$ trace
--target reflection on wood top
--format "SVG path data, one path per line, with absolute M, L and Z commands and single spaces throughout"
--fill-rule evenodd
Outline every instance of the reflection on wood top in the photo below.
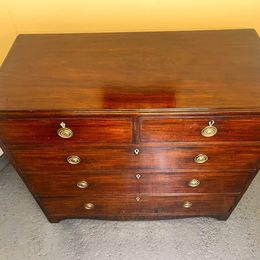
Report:
M 91 110 L 114 109 L 157 109 L 174 108 L 178 109 L 187 108 L 195 109 L 226 108 L 260 108 L 260 41 L 255 31 L 251 29 L 239 30 L 172 32 L 121 33 L 26 35 L 19 35 L 14 44 L 0 71 L 0 110 Z

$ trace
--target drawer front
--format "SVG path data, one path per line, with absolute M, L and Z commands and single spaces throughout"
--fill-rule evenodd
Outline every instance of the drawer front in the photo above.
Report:
M 84 217 L 118 219 L 144 218 L 149 216 L 155 218 L 181 216 L 202 216 L 223 214 L 229 211 L 236 201 L 236 195 L 221 194 L 219 195 L 198 195 L 176 196 L 142 196 L 137 200 L 135 196 L 131 196 L 119 197 L 111 196 L 100 197 L 96 196 L 80 197 L 56 198 L 47 198 L 39 200 L 41 205 L 49 215 L 59 217 Z M 183 207 L 185 203 L 187 208 Z
M 120 219 L 123 219 L 125 215 L 130 215 L 134 216 L 138 214 L 139 210 L 139 205 L 137 201 L 135 196 L 129 197 L 126 196 L 118 197 L 112 195 L 110 196 L 101 196 L 91 195 L 93 196 L 81 197 L 53 198 L 41 198 L 40 201 L 41 206 L 45 211 L 49 215 L 55 216 L 74 217 L 91 217 L 104 218 L 107 216 L 108 218 L 117 217 Z M 85 207 L 91 204 L 95 207 L 87 209 Z
M 257 169 L 259 165 L 260 146 L 235 146 L 231 147 L 227 146 L 205 145 L 197 146 L 143 147 L 139 147 L 138 154 L 133 153 L 136 147 L 95 147 L 85 146 L 57 148 L 53 147 L 41 147 L 29 149 L 23 149 L 18 147 L 12 148 L 11 152 L 15 160 L 18 167 L 26 172 L 39 172 L 43 171 L 56 172 L 68 171 L 73 172 L 92 170 L 136 169 L 166 170 L 171 171 L 176 169 L 210 170 L 251 169 Z M 205 154 L 209 159 L 204 163 L 197 163 L 193 160 L 199 154 Z M 71 156 L 78 156 L 81 160 L 78 164 L 74 165 L 67 162 L 67 158 Z
M 187 169 L 203 171 L 204 170 L 220 170 L 218 171 L 234 169 L 255 169 L 259 167 L 259 158 L 260 146 L 231 146 L 233 147 L 222 145 L 200 145 L 195 146 L 156 147 L 140 147 L 140 150 L 138 160 L 138 168 L 148 168 L 162 170 Z M 204 163 L 196 163 L 194 159 L 200 155 L 201 155 L 208 160 Z
M 130 193 L 135 194 L 138 192 L 137 180 L 134 173 L 123 173 L 125 172 L 114 174 L 116 173 L 76 173 L 72 172 L 70 173 L 52 174 L 51 176 L 47 174 L 32 174 L 26 175 L 26 181 L 32 189 L 36 195 L 41 197 L 48 196 L 79 196 L 101 194 L 115 194 L 119 195 L 123 193 L 126 194 Z
M 91 142 L 118 143 L 116 142 L 125 143 L 132 143 L 132 122 L 131 117 L 117 117 L 119 118 L 109 117 L 87 117 L 80 119 L 69 118 L 38 120 L 34 119 L 20 120 L 0 120 L 0 136 L 2 140 L 6 145 L 33 144 L 61 144 L 59 145 L 67 144 L 71 144 L 83 142 Z M 60 129 L 61 133 L 65 127 L 72 131 L 72 136 L 69 138 L 63 138 L 58 135 L 57 131 Z M 63 127 L 59 124 L 64 123 Z
M 124 194 L 134 194 L 138 193 L 143 194 L 157 194 L 186 193 L 238 193 L 243 191 L 251 177 L 250 172 L 197 173 L 189 173 L 185 172 L 181 173 L 143 173 L 135 171 L 137 172 L 100 173 L 54 174 L 50 176 L 46 174 L 34 174 L 26 175 L 26 181 L 37 196 L 44 197 L 73 196 L 82 196 L 100 194 L 115 194 L 119 195 Z
M 138 182 L 139 192 L 143 194 L 154 194 L 159 193 L 163 194 L 180 193 L 238 193 L 244 190 L 249 180 L 251 180 L 252 176 L 250 172 L 219 172 L 215 173 L 211 172 L 197 173 L 184 172 L 180 173 L 141 173 Z
M 260 141 L 260 116 L 256 117 L 249 116 L 247 117 L 218 117 L 214 116 L 210 117 L 184 117 L 180 118 L 176 117 L 148 117 L 140 117 L 140 142 L 171 142 L 194 141 L 203 141 L 201 142 L 210 141 L 239 141 L 243 140 L 248 141 Z M 214 126 L 217 130 L 216 134 L 210 137 L 204 137 L 202 134 L 202 130 L 209 126 L 210 121 L 214 120 L 213 128 Z

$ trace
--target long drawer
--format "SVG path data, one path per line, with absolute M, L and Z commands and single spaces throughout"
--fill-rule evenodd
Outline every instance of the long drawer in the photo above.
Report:
M 252 177 L 251 172 L 223 172 L 219 173 L 209 172 L 187 173 L 189 172 L 176 173 L 172 172 L 168 173 L 142 173 L 140 170 L 135 172 L 99 173 L 77 173 L 47 174 L 32 174 L 26 175 L 26 181 L 37 196 L 44 197 L 73 196 L 82 196 L 102 194 L 112 194 L 116 195 L 125 194 L 160 194 L 183 193 L 238 193 L 244 190 L 245 187 Z
M 171 171 L 177 169 L 208 170 L 251 169 L 257 169 L 259 166 L 260 150 L 260 146 L 244 146 L 240 144 L 235 146 L 215 145 L 166 146 L 160 147 L 141 146 L 137 148 L 136 146 L 122 147 L 87 146 L 57 147 L 50 146 L 48 147 L 34 147 L 24 149 L 20 147 L 15 147 L 10 150 L 19 168 L 27 172 L 33 172 L 48 171 L 52 172 L 73 171 L 101 170 L 126 169 L 141 169 L 164 170 Z M 80 158 L 79 164 L 70 164 L 67 160 L 72 156 Z M 196 157 L 198 160 L 198 155 L 202 155 L 202 159 L 208 158 L 205 163 L 199 163 L 195 162 Z
M 203 116 L 205 117 L 197 116 L 190 117 L 158 116 L 145 116 L 140 118 L 140 142 L 172 142 L 195 141 L 199 142 L 230 141 L 260 141 L 260 116 L 233 117 L 225 116 Z M 205 137 L 201 134 L 204 129 L 204 134 L 207 134 L 206 130 L 211 124 L 217 132 L 212 136 Z M 207 133 L 211 135 L 212 131 Z
M 101 117 L 88 116 L 88 117 L 73 119 L 75 118 L 62 118 L 44 119 L 6 120 L 0 119 L 0 136 L 2 140 L 6 145 L 33 144 L 55 144 L 64 145 L 62 144 L 88 143 L 92 142 L 99 143 L 132 143 L 132 121 L 131 117 L 124 116 L 114 117 L 109 116 Z M 58 135 L 59 128 L 62 132 L 65 128 L 70 132 L 64 133 L 70 138 L 63 138 Z M 63 127 L 59 124 L 64 123 Z
M 40 199 L 40 204 L 48 215 L 59 217 L 82 217 L 97 218 L 120 219 L 132 219 L 146 217 L 158 218 L 180 216 L 207 216 L 220 215 L 228 212 L 233 206 L 238 196 L 229 194 L 212 195 L 209 194 L 205 195 L 170 196 L 143 196 L 139 197 L 131 196 L 124 196 L 120 197 L 114 196 L 106 196 L 102 197 L 96 196 L 79 197 L 57 198 L 50 198 Z M 137 201 L 136 198 L 140 198 Z

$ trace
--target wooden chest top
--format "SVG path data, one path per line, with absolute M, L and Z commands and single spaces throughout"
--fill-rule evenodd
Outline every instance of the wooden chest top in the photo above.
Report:
M 0 71 L 0 111 L 25 111 L 48 110 L 71 111 L 84 110 L 88 111 L 101 110 L 117 110 L 164 109 L 178 110 L 189 109 L 193 110 L 222 109 L 242 109 L 260 110 L 260 41 L 255 31 L 251 29 L 240 30 L 176 32 L 119 33 L 85 34 L 19 35 Z

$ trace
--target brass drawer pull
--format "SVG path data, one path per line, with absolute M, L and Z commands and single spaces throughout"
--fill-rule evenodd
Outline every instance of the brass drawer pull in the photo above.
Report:
M 191 179 L 188 184 L 188 186 L 194 188 L 194 187 L 198 187 L 200 185 L 200 181 L 196 179 Z
M 192 203 L 189 201 L 187 201 L 183 203 L 183 208 L 187 208 L 185 209 L 190 208 L 192 207 Z
M 204 163 L 208 161 L 208 156 L 204 154 L 201 154 L 197 155 L 194 159 L 194 160 L 196 163 L 200 164 Z
M 214 126 L 213 126 L 215 122 L 213 121 L 215 120 L 211 120 L 209 123 L 209 125 L 204 128 L 201 132 L 201 135 L 205 137 L 211 137 L 217 134 L 218 131 L 216 127 Z
M 138 202 L 142 199 L 140 197 L 136 197 L 136 201 Z
M 88 182 L 86 181 L 80 181 L 77 183 L 77 187 L 81 189 L 84 189 L 88 187 Z
M 61 122 L 60 124 L 61 128 L 58 129 L 57 134 L 62 138 L 63 138 L 67 139 L 72 137 L 73 135 L 73 131 L 69 128 L 67 128 L 64 122 Z
M 86 203 L 85 202 L 84 207 L 86 210 L 90 210 L 94 208 L 95 207 L 94 204 L 90 203 Z
M 136 148 L 135 150 L 134 148 L 134 152 L 137 156 L 140 152 L 140 150 Z
M 72 156 L 67 157 L 67 159 L 68 163 L 75 165 L 80 163 L 81 160 L 79 156 L 72 155 Z
M 135 178 L 139 180 L 141 177 L 140 173 L 139 175 L 138 173 L 136 176 L 137 177 Z

